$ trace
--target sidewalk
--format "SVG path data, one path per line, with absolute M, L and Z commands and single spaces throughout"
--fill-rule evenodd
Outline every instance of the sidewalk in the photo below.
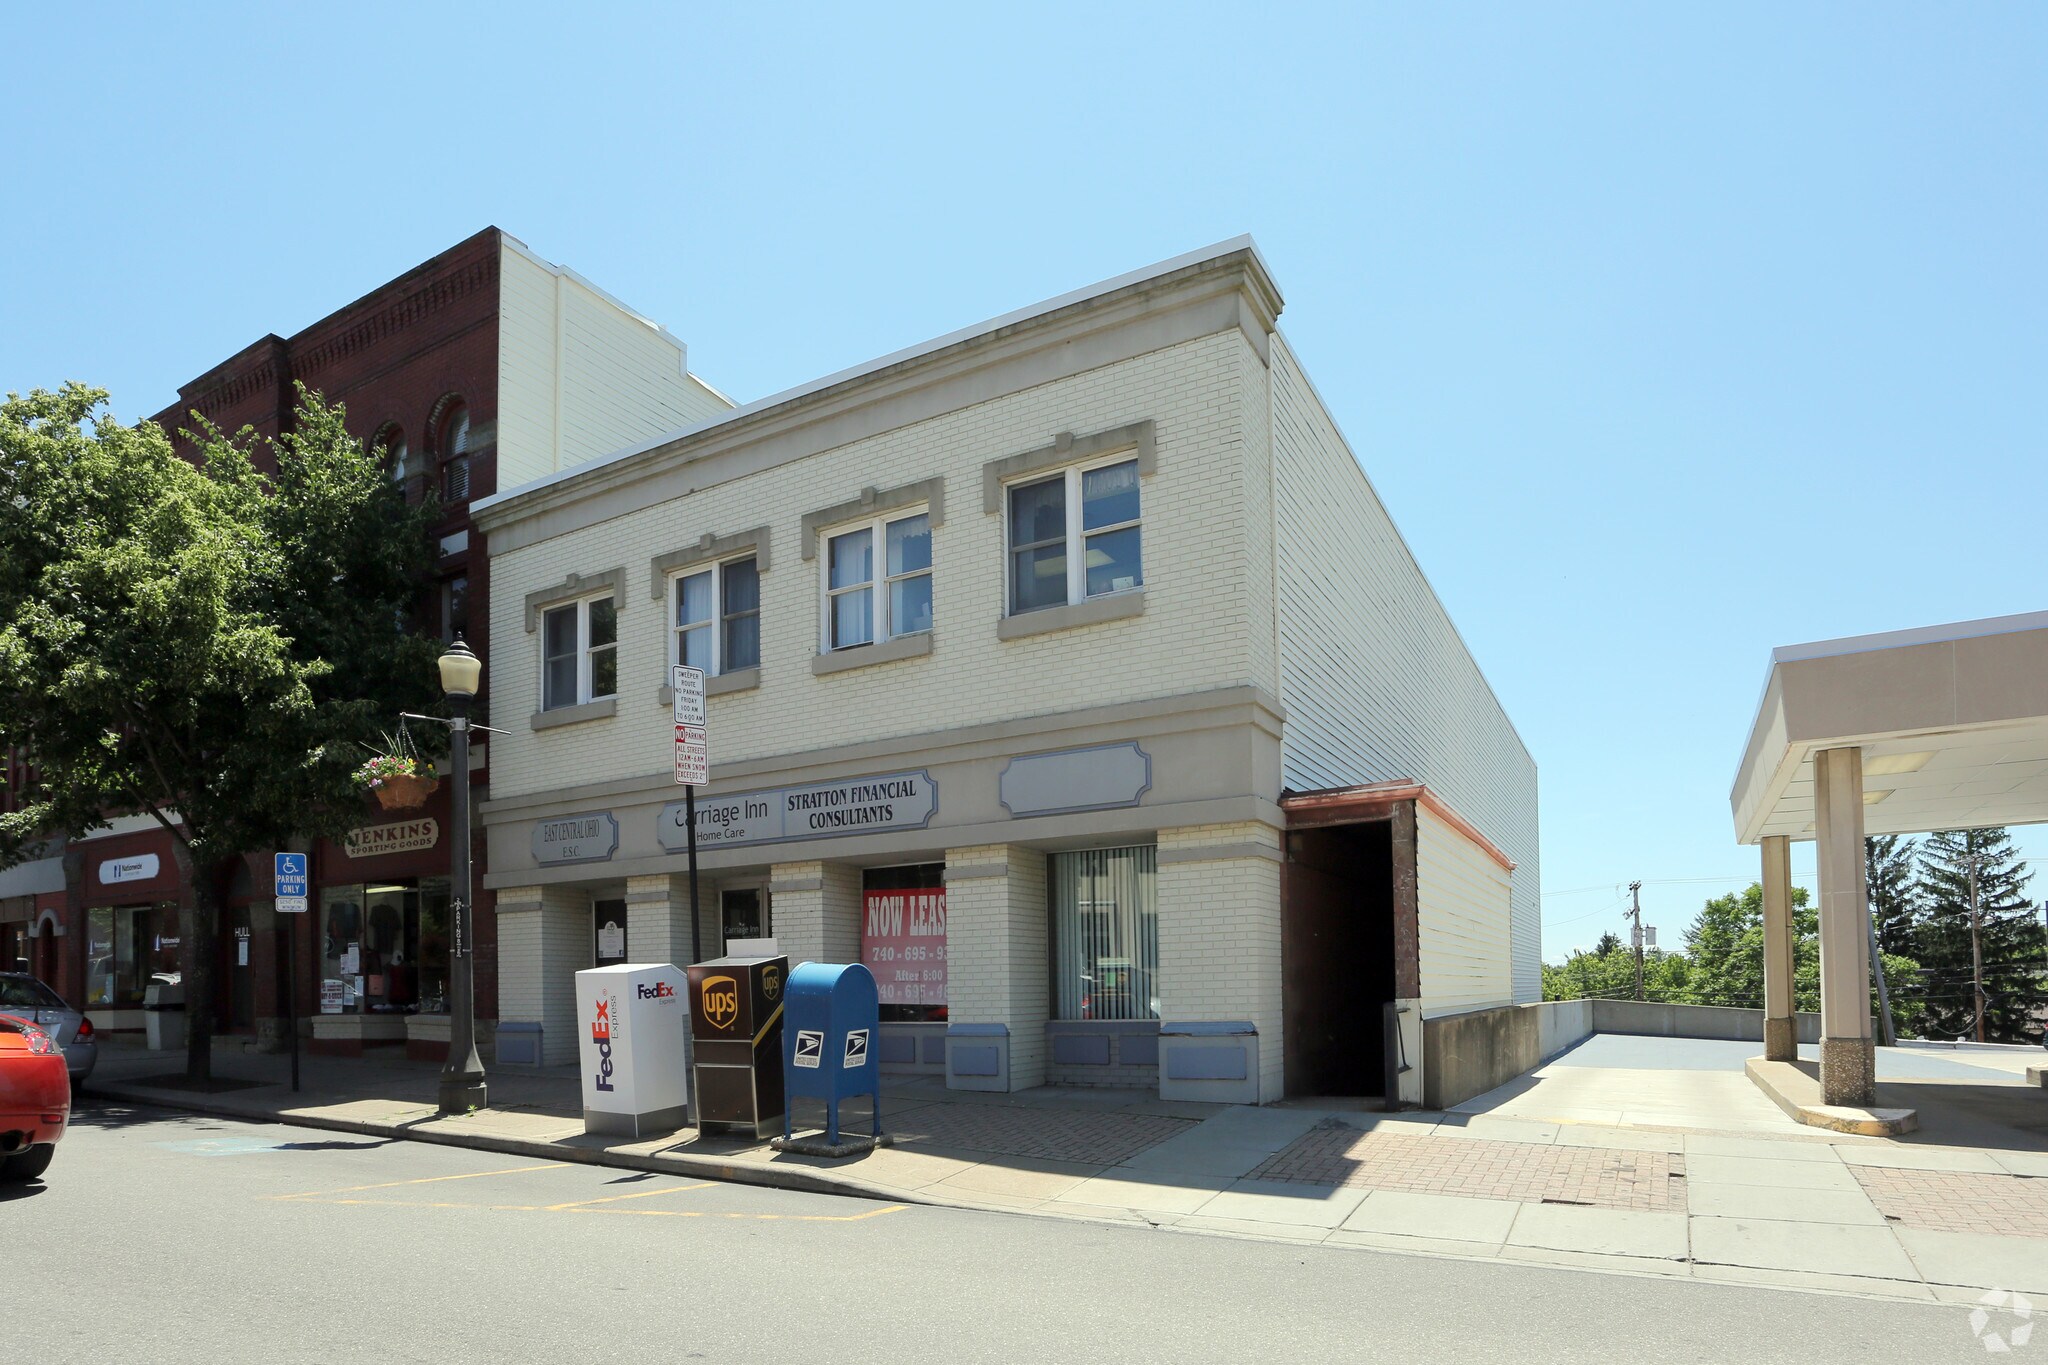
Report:
M 233 1038 L 217 1045 L 214 1076 L 231 1087 L 201 1095 L 176 1088 L 182 1056 L 107 1046 L 87 1091 L 108 1099 L 505 1153 L 915 1203 L 1290 1241 L 1916 1299 L 1973 1302 L 1990 1289 L 2048 1294 L 2048 1153 L 1773 1130 L 1751 1114 L 1730 1115 L 1730 1131 L 1712 1131 L 1712 1113 L 1686 1113 L 1684 1125 L 1515 1117 L 1483 1112 L 1384 1114 L 1167 1102 L 1142 1093 L 1047 1088 L 1008 1096 L 949 1092 L 928 1078 L 885 1084 L 883 1119 L 897 1145 L 842 1161 L 773 1152 L 764 1141 L 683 1133 L 639 1143 L 583 1135 L 575 1069 L 493 1073 L 490 1111 L 443 1119 L 433 1108 L 438 1067 L 392 1059 L 303 1058 L 303 1093 L 289 1092 L 285 1057 L 245 1053 Z M 1500 1108 L 1528 1110 L 1532 1077 L 1503 1089 Z M 1532 1078 L 1569 1074 L 1554 1063 Z

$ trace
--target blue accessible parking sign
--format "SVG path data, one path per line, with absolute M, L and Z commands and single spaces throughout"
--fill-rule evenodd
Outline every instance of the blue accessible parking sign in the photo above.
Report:
M 304 853 L 276 853 L 274 857 L 274 869 L 276 909 L 279 913 L 303 913 L 307 911 L 308 881 L 308 855 Z

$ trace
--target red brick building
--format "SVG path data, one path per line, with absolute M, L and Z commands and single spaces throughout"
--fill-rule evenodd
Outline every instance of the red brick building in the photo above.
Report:
M 289 337 L 269 334 L 180 388 L 178 401 L 155 418 L 181 444 L 193 410 L 229 432 L 248 425 L 264 436 L 281 435 L 292 421 L 295 381 L 346 407 L 349 429 L 378 451 L 415 500 L 435 489 L 441 501 L 433 582 L 423 585 L 422 622 L 448 640 L 460 631 L 478 656 L 489 658 L 486 553 L 469 517 L 470 501 L 714 415 L 732 404 L 689 373 L 683 343 L 571 271 L 549 264 L 495 227 L 486 229 Z M 311 914 L 275 916 L 268 856 L 256 858 L 234 878 L 219 939 L 217 1029 L 281 1040 L 284 1016 L 278 948 L 289 934 L 293 995 L 314 1049 L 344 1053 L 387 1044 L 426 1057 L 445 1052 L 448 791 L 445 783 L 420 809 L 385 813 L 366 799 L 362 822 L 346 840 L 313 846 Z M 0 874 L 0 971 L 24 962 L 106 1029 L 140 1029 L 143 993 L 152 972 L 175 971 L 191 895 L 178 876 L 169 833 L 133 815 Z M 496 1018 L 496 930 L 492 894 L 480 889 L 475 912 L 477 1016 Z M 472 767 L 475 800 L 487 798 L 489 744 L 478 744 Z M 474 846 L 477 887 L 484 885 L 482 838 Z M 488 716 L 489 673 L 480 703 Z

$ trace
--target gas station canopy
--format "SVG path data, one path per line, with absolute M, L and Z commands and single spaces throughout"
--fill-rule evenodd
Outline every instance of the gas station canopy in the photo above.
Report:
M 1861 748 L 1864 828 L 1871 835 L 2048 822 L 2048 612 L 2040 612 L 1777 648 L 1730 798 L 1738 842 L 1753 843 L 1772 835 L 1811 840 L 1815 837 L 1814 753 L 1828 749 Z

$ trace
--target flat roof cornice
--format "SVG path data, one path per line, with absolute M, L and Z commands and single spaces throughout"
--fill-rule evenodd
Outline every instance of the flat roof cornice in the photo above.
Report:
M 915 387 L 923 375 L 976 364 L 1007 341 L 1043 333 L 1107 326 L 1115 320 L 1117 307 L 1180 291 L 1192 298 L 1234 289 L 1248 298 L 1261 326 L 1270 333 L 1284 302 L 1252 238 L 1248 234 L 1080 289 L 823 377 L 478 501 L 471 512 L 478 527 L 489 533 L 700 456 L 876 400 L 901 387 Z

